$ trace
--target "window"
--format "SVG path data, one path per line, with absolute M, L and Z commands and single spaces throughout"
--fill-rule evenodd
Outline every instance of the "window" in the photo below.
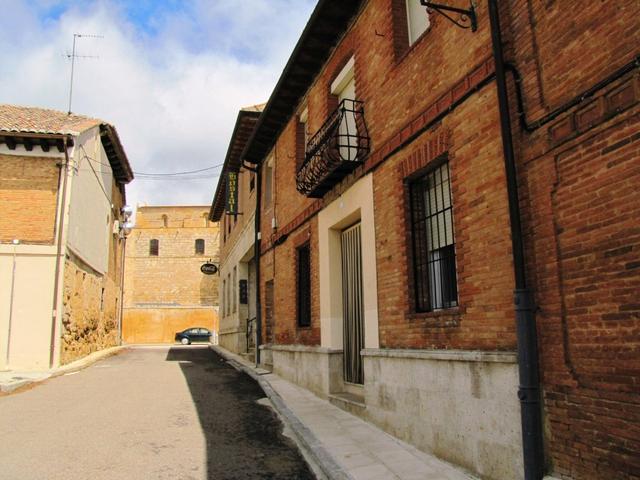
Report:
M 430 311 L 457 306 L 457 284 L 452 201 L 448 163 L 444 163 L 424 176 L 409 184 L 410 194 L 413 249 L 415 306 L 418 312 Z
M 227 312 L 226 291 L 226 279 L 223 279 L 222 284 L 222 317 L 226 317 Z
M 195 242 L 195 254 L 198 255 L 204 255 L 205 251 L 205 240 L 203 239 L 196 239 Z
M 421 5 L 419 0 L 405 0 L 407 16 L 408 27 L 409 45 L 412 45 L 428 28 L 430 24 L 427 9 L 427 7 Z
M 297 321 L 299 327 L 307 327 L 311 325 L 311 281 L 310 258 L 310 247 L 308 243 L 296 249 L 297 265 Z
M 155 239 L 151 239 L 150 241 L 149 248 L 149 255 L 152 256 L 158 256 L 159 254 L 159 240 Z
M 168 216 L 165 214 L 163 214 L 161 218 L 162 218 L 163 226 L 163 227 L 167 228 L 168 226 Z
M 237 268 L 238 267 L 234 266 L 233 271 L 232 295 L 232 305 L 233 313 L 237 312 L 236 311 L 237 305 Z
M 271 157 L 267 162 L 265 169 L 265 203 L 268 207 L 271 203 L 273 195 L 273 162 Z
M 300 169 L 304 162 L 306 153 L 306 146 L 308 142 L 309 138 L 308 131 L 308 109 L 304 107 L 304 109 L 298 118 L 298 125 L 296 133 L 296 171 Z

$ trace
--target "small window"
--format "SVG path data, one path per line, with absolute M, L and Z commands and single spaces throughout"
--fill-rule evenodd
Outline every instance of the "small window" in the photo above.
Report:
M 419 0 L 405 0 L 407 14 L 409 45 L 412 45 L 428 28 L 430 24 L 427 8 L 421 4 Z
M 309 139 L 308 130 L 308 110 L 306 107 L 299 116 L 296 134 L 296 170 L 299 170 L 302 166 L 304 162 L 306 153 L 306 147 Z
M 205 251 L 205 240 L 203 239 L 196 239 L 195 242 L 195 254 L 198 255 L 204 255 Z
M 226 317 L 227 312 L 226 293 L 226 279 L 223 279 L 222 284 L 222 317 Z
M 152 256 L 158 256 L 159 254 L 159 240 L 155 239 L 151 239 L 150 241 L 149 248 L 149 255 Z
M 271 204 L 273 195 L 273 163 L 272 159 L 269 159 L 266 165 L 265 170 L 265 203 L 267 207 Z
M 297 321 L 299 327 L 307 327 L 311 325 L 311 281 L 310 258 L 310 247 L 308 243 L 296 249 L 297 265 L 297 280 L 296 284 L 297 290 Z
M 233 313 L 235 313 L 237 308 L 237 268 L 238 267 L 234 266 L 233 271 L 232 295 L 232 305 Z
M 165 214 L 163 214 L 161 218 L 162 218 L 163 226 L 163 227 L 167 228 L 168 226 L 168 216 Z
M 445 163 L 409 185 L 410 192 L 413 250 L 415 307 L 417 312 L 423 312 L 453 307 L 458 305 L 457 294 L 457 282 L 452 200 L 448 163 Z

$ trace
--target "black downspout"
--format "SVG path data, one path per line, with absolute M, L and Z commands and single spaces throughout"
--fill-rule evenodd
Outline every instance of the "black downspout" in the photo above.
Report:
M 256 284 L 256 341 L 255 358 L 256 366 L 260 366 L 260 350 L 262 325 L 260 288 L 261 286 L 260 276 L 261 238 L 260 230 L 261 228 L 261 205 L 262 183 L 261 177 L 262 165 L 260 164 L 256 166 L 256 200 L 254 234 L 254 253 Z
M 524 254 L 516 170 L 506 78 L 497 0 L 489 0 L 489 11 L 498 96 L 501 129 L 507 184 L 512 244 L 515 280 L 514 300 L 516 317 L 519 381 L 518 397 L 521 404 L 521 415 L 523 446 L 524 472 L 525 480 L 542 480 L 544 473 L 544 464 L 541 417 L 539 367 L 534 297 L 526 282 Z

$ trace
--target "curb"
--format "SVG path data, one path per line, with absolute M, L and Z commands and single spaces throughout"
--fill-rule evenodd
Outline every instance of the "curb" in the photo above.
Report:
M 0 383 L 0 392 L 5 393 L 9 393 L 28 385 L 41 382 L 48 379 L 57 377 L 65 374 L 79 371 L 101 360 L 109 357 L 115 355 L 127 347 L 121 345 L 94 352 L 81 359 L 55 369 L 43 372 L 32 372 L 35 374 L 40 374 L 41 376 L 32 378 L 28 378 L 6 383 L 4 384 Z
M 251 367 L 244 364 L 233 358 L 235 355 L 216 345 L 211 345 L 210 348 L 227 361 L 232 367 L 248 375 L 258 383 L 272 403 L 277 412 L 292 430 L 305 452 L 316 464 L 328 480 L 353 480 L 352 476 L 347 473 L 336 461 L 317 438 L 291 410 L 286 404 L 280 395 L 272 388 L 270 383 Z

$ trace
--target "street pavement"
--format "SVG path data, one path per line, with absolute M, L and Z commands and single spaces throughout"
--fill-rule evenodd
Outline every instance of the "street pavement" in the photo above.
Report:
M 30 389 L 0 396 L 0 480 L 147 479 L 223 480 L 264 479 L 315 479 L 292 441 L 282 434 L 282 425 L 275 413 L 266 405 L 264 393 L 254 380 L 230 367 L 222 358 L 206 347 L 177 347 L 129 348 L 84 370 L 44 381 Z

